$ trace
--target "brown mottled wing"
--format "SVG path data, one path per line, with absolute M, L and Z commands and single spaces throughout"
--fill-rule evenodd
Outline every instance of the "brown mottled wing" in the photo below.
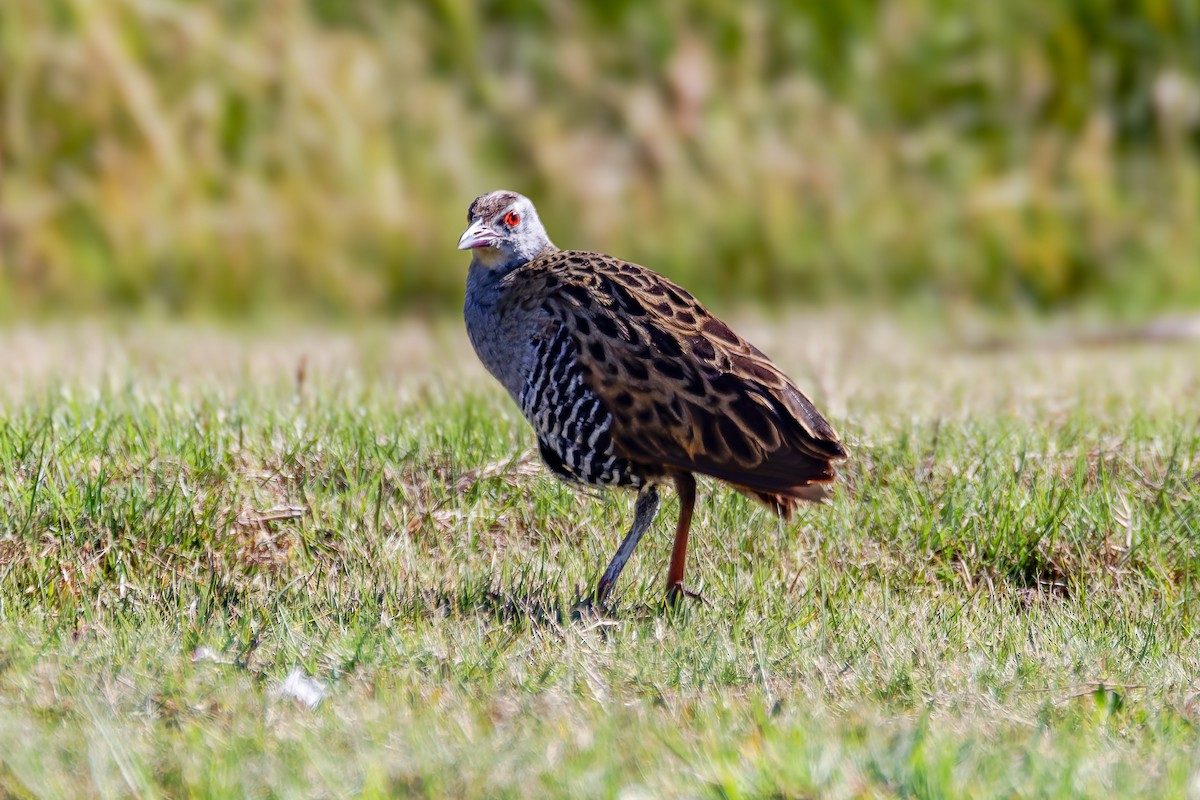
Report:
M 831 462 L 847 456 L 834 430 L 796 386 L 760 351 L 731 330 L 680 287 L 644 267 L 593 253 L 559 251 L 539 258 L 508 276 L 535 289 L 523 295 L 540 298 L 544 310 L 574 334 L 587 382 L 614 415 L 612 438 L 618 450 L 634 461 L 711 475 L 729 482 L 787 514 L 797 499 L 823 500 L 835 475 Z

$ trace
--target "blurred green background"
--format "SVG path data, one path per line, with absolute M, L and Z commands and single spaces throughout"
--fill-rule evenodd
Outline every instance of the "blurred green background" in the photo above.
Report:
M 139 312 L 238 318 L 280 312 L 334 319 L 459 307 L 467 256 L 454 250 L 470 199 L 488 189 L 511 188 L 532 196 L 558 245 L 609 251 L 666 273 L 716 305 L 761 301 L 1050 311 L 1086 307 L 1129 316 L 1200 305 L 1200 7 L 1192 0 L 948 2 L 944 0 L 783 3 L 498 2 L 57 0 L 4 0 L 0 5 L 0 314 L 9 316 Z

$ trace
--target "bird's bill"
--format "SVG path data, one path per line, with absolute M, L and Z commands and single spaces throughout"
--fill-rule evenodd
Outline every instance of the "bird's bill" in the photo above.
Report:
M 462 235 L 458 243 L 458 250 L 464 250 L 489 247 L 499 238 L 481 220 L 472 223 Z

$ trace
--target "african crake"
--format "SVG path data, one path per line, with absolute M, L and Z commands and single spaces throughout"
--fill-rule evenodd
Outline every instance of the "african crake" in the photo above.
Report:
M 596 599 L 602 603 L 658 510 L 658 485 L 672 480 L 680 497 L 680 514 L 668 575 L 668 598 L 675 599 L 682 593 L 687 543 L 695 497 L 695 472 L 716 477 L 761 500 L 786 519 L 799 500 L 824 500 L 835 475 L 832 462 L 848 455 L 833 429 L 811 403 L 765 355 L 705 309 L 688 292 L 646 268 L 601 254 L 559 250 L 549 239 L 530 200 L 514 192 L 498 191 L 478 197 L 468 209 L 469 225 L 457 247 L 474 251 L 468 274 L 464 312 L 469 336 L 480 359 L 511 395 L 536 432 L 541 456 L 548 468 L 563 480 L 594 486 L 622 486 L 638 489 L 634 523 L 597 585 Z

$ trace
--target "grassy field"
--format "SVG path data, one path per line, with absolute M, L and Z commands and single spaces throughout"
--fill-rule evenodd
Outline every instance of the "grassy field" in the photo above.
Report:
M 229 334 L 201 328 L 8 330 L 0 340 L 0 796 L 721 796 L 1196 796 L 1200 791 L 1200 428 L 1200 347 L 1193 344 L 968 349 L 937 337 L 831 319 L 740 325 L 829 411 L 853 450 L 837 500 L 784 525 L 736 494 L 702 482 L 688 577 L 707 599 L 670 613 L 660 605 L 670 534 L 661 518 L 627 568 L 610 616 L 573 614 L 576 595 L 595 578 L 630 520 L 631 497 L 590 498 L 556 482 L 532 462 L 529 434 L 512 405 L 476 366 L 457 327 Z M 284 687 L 296 683 L 324 693 L 312 706 Z

